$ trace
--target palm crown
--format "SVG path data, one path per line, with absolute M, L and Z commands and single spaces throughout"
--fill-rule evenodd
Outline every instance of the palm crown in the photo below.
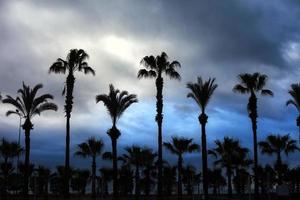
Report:
M 289 91 L 290 96 L 291 94 L 292 99 L 289 99 L 286 103 L 286 105 L 290 105 L 291 104 L 295 106 L 295 107 L 298 111 L 300 114 L 300 83 L 296 84 L 292 84 L 291 86 L 291 89 Z
M 189 139 L 182 137 L 172 137 L 172 138 L 171 142 L 165 142 L 164 145 L 170 152 L 177 155 L 181 155 L 185 153 L 189 153 L 194 152 L 199 150 L 199 145 L 193 143 L 193 139 Z
M 18 90 L 19 96 L 15 99 L 8 95 L 6 97 L 3 101 L 3 103 L 5 103 L 13 105 L 17 110 L 11 110 L 7 111 L 6 115 L 8 116 L 12 114 L 15 114 L 20 116 L 29 120 L 36 115 L 40 115 L 43 111 L 49 110 L 53 110 L 56 111 L 57 107 L 54 103 L 48 102 L 49 99 L 53 99 L 53 96 L 49 94 L 44 94 L 40 96 L 37 96 L 37 91 L 43 87 L 43 84 L 39 84 L 32 88 L 31 88 L 23 83 L 23 88 Z
M 56 62 L 53 63 L 49 70 L 49 73 L 61 73 L 65 74 L 67 70 L 68 71 L 72 73 L 76 71 L 82 72 L 80 71 L 82 71 L 86 74 L 90 73 L 94 75 L 96 75 L 95 74 L 94 70 L 90 67 L 86 61 L 88 58 L 89 57 L 87 53 L 82 49 L 71 49 L 67 56 L 66 60 L 64 60 L 60 58 L 58 58 Z
M 270 135 L 265 139 L 267 140 L 259 142 L 259 145 L 261 148 L 262 153 L 270 154 L 283 152 L 287 155 L 288 153 L 293 152 L 300 149 L 296 146 L 296 141 L 291 139 L 289 135 L 288 134 L 283 136 L 279 135 Z
M 268 89 L 264 89 L 265 86 L 268 78 L 267 75 L 261 74 L 257 72 L 253 74 L 246 73 L 244 74 L 240 74 L 238 77 L 240 81 L 240 83 L 236 85 L 233 89 L 236 92 L 243 93 L 241 94 L 250 93 L 254 93 L 259 92 L 263 95 L 266 95 L 273 96 L 273 92 L 272 91 Z
M 206 81 L 204 83 L 201 77 L 198 77 L 197 82 L 198 83 L 188 83 L 186 87 L 192 91 L 189 93 L 188 93 L 187 97 L 193 98 L 197 104 L 198 104 L 202 111 L 203 113 L 210 99 L 218 85 L 216 84 L 215 83 L 215 78 L 210 78 Z
M 116 90 L 112 84 L 110 84 L 109 87 L 110 90 L 108 95 L 106 94 L 101 94 L 96 96 L 96 103 L 102 101 L 106 107 L 110 116 L 112 119 L 114 125 L 128 107 L 132 104 L 138 102 L 137 96 L 134 94 L 130 94 L 129 95 L 127 91 L 121 91 L 117 89 Z
M 158 56 L 154 57 L 153 55 L 149 56 L 145 56 L 141 61 L 141 62 L 145 67 L 145 69 L 140 69 L 138 73 L 138 78 L 143 78 L 141 77 L 148 78 L 155 78 L 162 75 L 163 72 L 172 79 L 179 79 L 180 81 L 180 75 L 176 70 L 177 67 L 181 67 L 180 63 L 177 61 L 172 61 L 171 64 L 168 60 L 168 57 L 166 53 L 162 52 L 160 56 Z
M 87 142 L 82 143 L 78 145 L 78 149 L 75 154 L 75 155 L 83 157 L 91 157 L 100 156 L 102 154 L 104 146 L 104 144 L 102 140 L 96 140 L 96 139 L 92 137 L 87 140 Z

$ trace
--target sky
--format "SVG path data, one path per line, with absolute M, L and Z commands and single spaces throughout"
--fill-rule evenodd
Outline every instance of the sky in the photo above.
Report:
M 155 121 L 155 80 L 137 79 L 137 73 L 140 68 L 140 60 L 147 55 L 157 55 L 164 51 L 168 54 L 170 61 L 175 60 L 179 61 L 182 67 L 179 71 L 182 77 L 181 81 L 165 79 L 164 92 L 164 107 L 163 140 L 168 142 L 172 136 L 181 136 L 193 138 L 195 142 L 200 143 L 199 109 L 193 100 L 185 97 L 189 91 L 186 87 L 186 82 L 195 82 L 198 75 L 204 78 L 215 77 L 218 87 L 208 106 L 207 142 L 210 149 L 214 146 L 214 140 L 227 136 L 239 139 L 242 145 L 252 149 L 252 138 L 251 125 L 246 108 L 248 96 L 233 93 L 232 88 L 238 81 L 237 74 L 258 72 L 268 75 L 267 88 L 274 92 L 274 97 L 258 97 L 258 141 L 263 140 L 269 134 L 289 134 L 294 139 L 298 139 L 298 130 L 296 126 L 296 118 L 298 114 L 295 108 L 285 106 L 285 102 L 290 98 L 288 92 L 290 84 L 299 82 L 300 68 L 300 27 L 298 22 L 300 17 L 300 2 L 295 0 L 253 1 L 236 0 L 220 1 L 216 0 L 164 1 L 131 0 L 127 1 L 117 0 L 113 1 L 85 0 L 64 1 L 60 0 L 44 1 L 35 0 L 31 1 L 3 0 L 0 4 L 0 88 L 1 94 L 15 96 L 23 81 L 32 86 L 41 82 L 44 87 L 40 92 L 54 94 L 54 102 L 60 107 L 57 112 L 46 112 L 33 119 L 34 127 L 31 134 L 31 161 L 37 165 L 46 165 L 52 168 L 64 164 L 65 130 L 65 121 L 63 109 L 64 98 L 61 94 L 65 79 L 65 75 L 48 74 L 48 69 L 57 58 L 65 58 L 71 48 L 84 49 L 89 55 L 88 62 L 96 72 L 95 76 L 77 73 L 74 94 L 74 107 L 71 120 L 71 153 L 73 154 L 78 144 L 93 136 L 104 140 L 106 151 L 111 149 L 110 140 L 106 132 L 111 126 L 111 120 L 102 103 L 96 104 L 94 99 L 97 94 L 108 93 L 108 86 L 111 82 L 117 88 L 138 95 L 139 103 L 131 105 L 117 124 L 122 134 L 118 141 L 119 153 L 123 153 L 123 148 L 135 144 L 157 149 L 157 127 Z M 16 116 L 5 117 L 5 112 L 12 107 L 0 103 L 0 136 L 17 142 L 19 121 Z M 201 153 L 185 155 L 185 164 L 192 164 L 199 168 L 201 161 Z M 76 167 L 89 167 L 91 161 L 71 156 L 71 164 Z M 284 161 L 292 165 L 299 165 L 299 153 L 284 157 Z M 260 156 L 261 163 L 274 162 L 275 157 Z M 165 151 L 165 157 L 172 163 L 177 158 Z M 110 165 L 98 159 L 98 165 Z

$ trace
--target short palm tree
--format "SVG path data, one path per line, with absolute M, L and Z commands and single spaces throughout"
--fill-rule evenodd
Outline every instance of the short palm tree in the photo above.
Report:
M 155 153 L 151 150 L 153 149 L 144 149 L 143 153 L 142 151 L 143 160 L 143 164 L 144 168 L 143 172 L 144 176 L 144 192 L 147 197 L 150 194 L 152 185 L 154 184 L 154 180 L 153 179 L 156 174 L 156 166 L 155 164 L 157 160 L 157 153 Z
M 209 150 L 209 154 L 213 155 L 213 156 L 218 159 L 213 163 L 217 166 L 226 169 L 227 178 L 228 190 L 228 194 L 230 198 L 232 194 L 232 178 L 233 170 L 236 165 L 236 162 L 242 154 L 246 154 L 249 150 L 246 148 L 241 147 L 241 146 L 238 140 L 235 140 L 231 138 L 225 137 L 223 141 L 217 140 L 215 142 L 216 147 L 211 150 Z
M 96 96 L 96 103 L 101 102 L 103 102 L 107 109 L 110 116 L 112 120 L 112 127 L 107 133 L 111 139 L 112 143 L 113 170 L 114 171 L 113 176 L 113 189 L 114 197 L 117 198 L 118 194 L 118 166 L 117 159 L 118 161 L 117 150 L 117 140 L 121 134 L 116 125 L 118 120 L 122 115 L 127 108 L 132 104 L 138 102 L 137 97 L 135 94 L 130 94 L 129 95 L 127 91 L 121 91 L 117 89 L 116 90 L 112 84 L 110 84 L 109 87 L 109 94 L 101 94 Z
M 135 168 L 135 195 L 136 199 L 139 199 L 140 191 L 140 169 L 143 167 L 144 163 L 144 159 L 143 154 L 144 156 L 144 151 L 149 151 L 149 149 L 140 147 L 140 146 L 133 145 L 133 146 L 125 148 L 126 153 L 124 155 L 123 153 L 123 158 L 126 164 L 133 165 Z
M 153 55 L 149 56 L 145 56 L 141 61 L 141 63 L 145 68 L 139 70 L 138 74 L 138 78 L 154 78 L 155 80 L 156 88 L 157 92 L 156 97 L 156 109 L 157 113 L 155 119 L 157 123 L 158 127 L 158 179 L 157 190 L 159 197 L 162 193 L 162 158 L 162 133 L 163 111 L 163 86 L 164 82 L 163 77 L 163 73 L 171 79 L 179 80 L 181 79 L 180 74 L 176 70 L 177 67 L 181 67 L 180 63 L 177 61 L 168 62 L 168 55 L 163 51 L 161 54 L 155 57 Z
M 298 112 L 299 113 L 297 119 L 296 118 L 296 123 L 298 127 L 299 131 L 299 144 L 300 142 L 300 83 L 296 84 L 292 84 L 291 86 L 291 89 L 289 91 L 290 96 L 291 94 L 292 99 L 289 99 L 286 103 L 287 106 L 291 104 L 292 105 L 294 105 Z
M 257 174 L 258 159 L 257 140 L 257 120 L 258 116 L 257 111 L 257 95 L 258 93 L 264 96 L 273 96 L 273 92 L 270 90 L 265 88 L 268 79 L 267 75 L 261 74 L 257 72 L 256 73 L 250 74 L 249 73 L 241 74 L 238 76 L 239 80 L 238 84 L 234 86 L 233 91 L 238 93 L 245 94 L 250 94 L 247 107 L 248 111 L 248 115 L 251 120 L 252 124 L 253 137 L 254 161 L 254 174 L 255 172 L 254 181 L 255 191 L 255 195 L 257 198 L 259 194 L 259 190 Z
M 280 136 L 282 135 L 271 135 L 267 136 L 266 140 L 258 143 L 262 153 L 271 155 L 274 154 L 277 156 L 276 164 L 278 168 L 279 169 L 280 169 L 283 163 L 282 162 L 281 153 L 283 152 L 287 155 L 292 152 L 294 152 L 298 150 L 300 150 L 297 146 L 296 143 L 296 141 L 291 139 L 289 135 L 287 133 L 287 135 Z M 282 175 L 280 171 L 278 173 L 278 177 L 280 183 L 282 180 Z
M 96 159 L 99 155 L 99 158 L 103 153 L 104 144 L 102 140 L 102 139 L 97 140 L 93 137 L 92 137 L 87 140 L 87 141 L 82 143 L 78 145 L 78 149 L 75 153 L 76 156 L 84 157 L 82 158 L 91 157 L 92 159 L 92 198 L 96 198 Z
M 164 142 L 164 146 L 173 154 L 177 155 L 178 157 L 178 199 L 182 199 L 182 170 L 183 158 L 183 154 L 188 153 L 194 152 L 199 150 L 199 145 L 193 143 L 193 139 L 190 139 L 182 137 L 172 137 L 171 142 Z
M 212 96 L 218 85 L 216 84 L 215 83 L 215 78 L 211 79 L 211 78 L 204 82 L 203 81 L 201 77 L 198 77 L 197 82 L 195 83 L 188 83 L 186 88 L 190 89 L 190 93 L 188 93 L 187 97 L 194 99 L 197 104 L 200 108 L 201 109 L 201 113 L 198 118 L 201 125 L 201 136 L 202 156 L 202 160 L 203 182 L 203 188 L 205 199 L 207 199 L 208 191 L 208 179 L 207 174 L 208 174 L 207 170 L 208 168 L 207 163 L 206 130 L 206 125 L 208 118 L 205 111 L 208 104 Z
M 86 61 L 88 58 L 88 54 L 82 49 L 71 49 L 67 56 L 66 60 L 59 58 L 53 63 L 49 69 L 49 73 L 63 74 L 67 74 L 66 80 L 62 94 L 65 95 L 65 107 L 64 105 L 66 116 L 66 138 L 65 161 L 65 171 L 66 171 L 64 179 L 64 197 L 69 199 L 69 185 L 70 171 L 69 173 L 70 165 L 70 122 L 71 114 L 73 106 L 73 93 L 75 82 L 75 75 L 74 77 L 76 71 L 81 72 L 85 74 L 91 74 L 95 75 L 95 71 L 90 67 Z
M 40 96 L 37 96 L 37 92 L 43 87 L 42 84 L 38 84 L 32 88 L 28 86 L 23 83 L 23 87 L 17 91 L 19 95 L 15 99 L 8 95 L 6 97 L 3 101 L 3 103 L 12 105 L 19 111 L 11 110 L 7 111 L 6 115 L 8 116 L 14 114 L 20 115 L 26 120 L 22 126 L 25 132 L 25 163 L 24 186 L 24 195 L 27 196 L 28 194 L 28 182 L 29 174 L 30 154 L 30 133 L 33 128 L 33 125 L 31 121 L 34 116 L 39 115 L 43 112 L 48 110 L 52 110 L 57 111 L 57 106 L 53 103 L 48 101 L 54 98 L 49 94 L 44 94 Z

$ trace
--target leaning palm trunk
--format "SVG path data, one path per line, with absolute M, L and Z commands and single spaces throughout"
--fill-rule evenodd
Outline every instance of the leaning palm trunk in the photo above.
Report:
M 24 125 L 23 123 L 23 128 L 25 132 L 25 165 L 24 182 L 23 190 L 24 194 L 24 199 L 28 199 L 28 195 L 29 177 L 29 173 L 30 155 L 30 132 L 32 128 L 33 130 L 33 125 L 28 118 L 25 121 Z
M 157 95 L 156 97 L 157 101 L 156 104 L 156 108 L 157 112 L 156 119 L 158 126 L 158 181 L 157 188 L 158 196 L 160 197 L 162 194 L 162 185 L 163 187 L 162 180 L 162 129 L 163 113 L 162 115 L 163 107 L 163 94 L 162 96 L 163 88 L 163 79 L 161 76 L 161 74 L 160 73 L 158 77 L 156 80 Z
M 73 104 L 73 92 L 75 80 L 74 74 L 70 73 L 67 78 L 67 84 L 65 105 L 66 119 L 66 140 L 65 159 L 65 164 L 64 183 L 64 198 L 67 199 L 70 197 L 69 190 L 70 170 L 70 121 Z
M 254 178 L 255 194 L 256 198 L 258 198 L 259 192 L 258 173 L 257 175 L 258 163 L 258 155 L 257 136 L 257 116 L 258 118 L 257 111 L 257 99 L 255 95 L 255 94 L 252 93 L 249 99 L 248 107 L 249 113 L 249 118 L 251 119 L 252 125 L 253 136 L 254 150 Z
M 120 131 L 116 128 L 115 123 L 114 123 L 113 127 L 109 130 L 107 134 L 110 136 L 112 143 L 112 147 L 113 165 L 113 193 L 114 199 L 117 199 L 118 197 L 118 191 L 119 193 L 118 184 L 118 171 L 117 154 L 117 140 L 120 135 Z
M 207 162 L 207 155 L 206 138 L 206 131 L 205 127 L 207 122 L 208 117 L 203 111 L 202 113 L 199 117 L 199 121 L 201 125 L 201 129 L 202 135 L 201 133 L 202 151 L 202 161 L 203 179 L 203 187 L 204 195 L 205 199 L 207 199 L 208 193 L 208 182 L 207 175 L 208 171 Z

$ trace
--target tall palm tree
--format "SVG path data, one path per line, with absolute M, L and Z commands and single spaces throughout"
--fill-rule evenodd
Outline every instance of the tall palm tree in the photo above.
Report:
M 193 139 L 190 139 L 182 137 L 172 137 L 171 142 L 164 142 L 164 146 L 173 154 L 177 155 L 178 157 L 178 199 L 182 199 L 182 170 L 183 158 L 183 154 L 188 153 L 194 152 L 199 150 L 199 145 L 193 143 Z
M 66 116 L 66 136 L 65 159 L 65 171 L 66 171 L 64 179 L 64 197 L 69 199 L 69 194 L 70 162 L 70 122 L 71 114 L 73 106 L 73 93 L 75 82 L 75 72 L 82 72 L 85 74 L 90 74 L 95 75 L 95 71 L 90 67 L 86 61 L 89 57 L 87 53 L 82 49 L 71 49 L 68 54 L 66 60 L 61 59 L 63 58 L 58 58 L 56 62 L 53 63 L 49 69 L 49 73 L 63 74 L 67 74 L 66 80 L 62 94 L 65 95 L 65 107 L 64 105 Z
M 138 102 L 137 97 L 135 94 L 130 94 L 126 91 L 121 91 L 117 89 L 116 90 L 112 84 L 109 85 L 109 90 L 110 90 L 108 94 L 101 94 L 96 96 L 96 103 L 101 102 L 103 102 L 111 118 L 112 122 L 112 128 L 108 130 L 107 134 L 108 134 L 111 139 L 112 143 L 113 168 L 114 173 L 113 176 L 113 188 L 114 198 L 118 198 L 118 168 L 117 157 L 118 159 L 117 152 L 117 140 L 121 134 L 116 125 L 118 120 L 122 115 L 127 108 L 132 104 Z
M 200 108 L 201 109 L 201 113 L 198 118 L 201 125 L 201 134 L 202 156 L 202 160 L 203 182 L 203 188 L 205 199 L 207 199 L 208 191 L 208 179 L 207 174 L 208 174 L 207 170 L 208 168 L 207 163 L 206 130 L 206 125 L 208 118 L 205 111 L 208 104 L 212 96 L 218 85 L 216 84 L 215 83 L 215 78 L 211 79 L 211 78 L 204 82 L 203 81 L 201 77 L 198 77 L 197 82 L 195 83 L 188 83 L 186 88 L 190 89 L 190 93 L 188 93 L 187 97 L 194 99 L 197 104 Z
M 15 99 L 8 95 L 6 97 L 3 101 L 3 103 L 12 105 L 19 111 L 11 110 L 7 111 L 6 115 L 8 116 L 12 114 L 21 115 L 26 120 L 22 126 L 25 132 L 25 159 L 24 194 L 26 198 L 28 194 L 28 181 L 29 176 L 28 174 L 30 159 L 30 133 L 33 128 L 33 125 L 31 121 L 34 116 L 39 115 L 43 112 L 48 110 L 52 110 L 57 111 L 57 106 L 53 103 L 48 101 L 54 98 L 49 94 L 44 94 L 40 96 L 37 96 L 37 92 L 44 86 L 42 84 L 38 84 L 32 88 L 28 86 L 23 83 L 23 87 L 17 91 L 19 95 Z
M 297 110 L 299 114 L 298 115 L 297 120 L 296 118 L 296 123 L 298 127 L 299 131 L 299 145 L 300 143 L 300 83 L 296 84 L 291 84 L 291 89 L 289 90 L 289 94 L 290 94 L 292 98 L 287 101 L 286 104 L 287 106 L 291 104 L 294 105 L 294 106 Z
M 276 164 L 278 168 L 280 170 L 283 163 L 282 162 L 281 153 L 283 152 L 287 155 L 292 152 L 294 152 L 298 150 L 300 150 L 297 146 L 295 140 L 291 139 L 289 135 L 284 135 L 282 136 L 278 134 L 279 135 L 271 135 L 267 136 L 266 140 L 264 141 L 259 142 L 258 144 L 261 149 L 261 152 L 264 154 L 268 154 L 270 155 L 275 154 L 277 157 Z M 278 173 L 278 177 L 280 183 L 282 180 L 282 172 L 279 170 Z
M 156 109 L 157 113 L 155 119 L 157 123 L 158 127 L 158 181 L 157 188 L 158 196 L 162 195 L 162 157 L 162 133 L 163 111 L 163 86 L 164 82 L 163 77 L 163 73 L 171 79 L 179 80 L 181 79 L 180 74 L 176 70 L 177 67 L 181 67 L 180 63 L 177 61 L 168 62 L 168 55 L 164 52 L 162 52 L 161 55 L 158 55 L 155 57 L 152 55 L 144 57 L 141 61 L 141 63 L 145 68 L 139 70 L 138 74 L 138 78 L 155 78 L 156 90 L 157 90 L 156 99 Z
M 255 195 L 258 199 L 259 191 L 258 181 L 257 174 L 258 159 L 257 140 L 257 120 L 258 116 L 257 109 L 257 95 L 260 94 L 264 96 L 273 96 L 273 92 L 270 90 L 265 88 L 268 79 L 267 75 L 256 72 L 252 74 L 246 73 L 238 75 L 239 80 L 238 84 L 234 86 L 233 91 L 238 93 L 245 94 L 250 94 L 247 107 L 248 111 L 248 115 L 252 123 L 253 138 L 254 158 L 254 172 L 255 174 L 254 179 L 255 191 Z
M 133 146 L 125 148 L 126 153 L 124 155 L 123 153 L 123 158 L 126 164 L 133 165 L 135 168 L 135 195 L 136 199 L 139 199 L 140 191 L 140 170 L 142 167 L 144 163 L 144 156 L 143 158 L 144 151 L 149 151 L 149 149 L 140 147 L 140 146 L 133 145 Z
M 227 178 L 228 190 L 228 194 L 230 198 L 232 194 L 232 178 L 233 170 L 235 166 L 237 161 L 241 155 L 239 154 L 244 154 L 248 153 L 249 150 L 246 148 L 241 147 L 241 146 L 238 140 L 235 140 L 231 138 L 225 137 L 223 141 L 217 140 L 215 142 L 216 147 L 211 150 L 209 150 L 209 154 L 213 155 L 217 159 L 214 163 L 216 166 L 221 167 L 226 169 Z
M 96 160 L 97 156 L 101 156 L 103 152 L 104 144 L 102 140 L 102 139 L 97 140 L 93 137 L 92 137 L 87 140 L 87 141 L 82 143 L 78 145 L 78 148 L 76 152 L 75 153 L 76 156 L 80 156 L 84 158 L 89 157 L 93 158 L 92 159 L 92 198 L 96 198 Z

